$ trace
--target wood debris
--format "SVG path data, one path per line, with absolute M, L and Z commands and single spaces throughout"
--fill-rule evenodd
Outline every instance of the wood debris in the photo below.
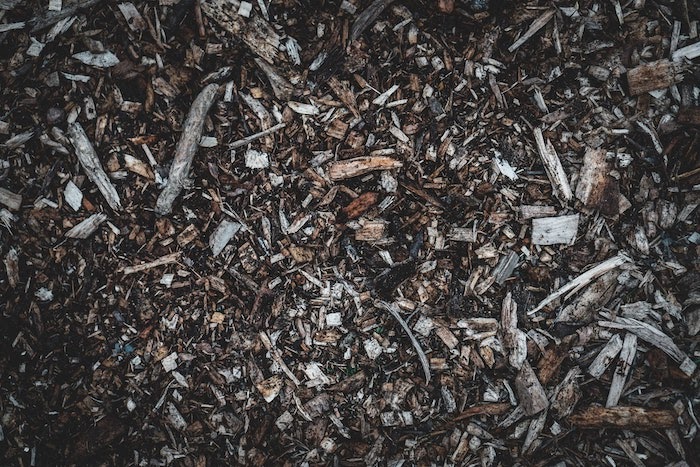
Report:
M 700 230 L 700 84 L 700 11 L 692 0 L 584 0 L 573 2 L 469 0 L 342 0 L 326 2 L 266 0 L 84 0 L 0 0 L 1 69 L 0 162 L 0 288 L 2 317 L 0 464 L 37 465 L 477 465 L 689 465 L 697 456 L 700 311 Z
M 118 211 L 122 209 L 121 200 L 114 186 L 110 181 L 91 143 L 82 127 L 77 121 L 69 125 L 67 134 L 74 148 L 79 161 L 83 169 L 90 180 L 95 183 L 109 205 L 113 210 Z
M 219 84 L 210 84 L 202 90 L 194 101 L 183 125 L 183 132 L 175 149 L 175 153 L 166 184 L 156 203 L 155 212 L 160 215 L 168 215 L 172 210 L 172 204 L 182 190 L 189 175 L 191 165 L 199 144 L 205 118 L 219 91 Z

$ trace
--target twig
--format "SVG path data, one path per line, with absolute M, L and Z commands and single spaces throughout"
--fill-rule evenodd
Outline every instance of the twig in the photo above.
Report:
M 254 134 L 235 141 L 229 145 L 229 149 L 233 150 L 246 145 L 256 140 L 278 131 L 286 127 L 286 123 L 279 123 L 279 124 Z
M 400 315 L 398 310 L 395 305 L 380 300 L 376 302 L 378 306 L 388 311 L 399 323 L 408 335 L 418 355 L 423 368 L 427 385 L 430 381 L 431 377 L 429 362 L 426 355 L 422 349 L 419 342 L 415 337 L 410 328 L 403 318 Z
M 172 204 L 183 188 L 187 179 L 194 156 L 197 150 L 206 116 L 215 99 L 220 87 L 214 83 L 205 87 L 194 101 L 183 126 L 182 135 L 176 146 L 174 160 L 171 167 L 168 180 L 157 201 L 155 211 L 159 215 L 168 215 L 172 210 Z
M 75 151 L 81 165 L 91 181 L 95 183 L 109 205 L 113 210 L 118 211 L 122 209 L 121 203 L 118 194 L 101 165 L 100 161 L 90 141 L 79 122 L 74 122 L 69 125 L 67 133 L 70 140 L 75 149 Z

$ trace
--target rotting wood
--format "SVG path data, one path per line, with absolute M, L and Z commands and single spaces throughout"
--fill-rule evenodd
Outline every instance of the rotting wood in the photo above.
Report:
M 200 4 L 203 14 L 211 19 L 232 36 L 242 40 L 251 52 L 261 57 L 270 64 L 275 65 L 285 64 L 287 61 L 285 56 L 280 49 L 281 43 L 280 34 L 264 18 L 257 14 L 252 14 L 250 19 L 238 14 L 241 2 L 237 0 L 201 0 Z
M 156 203 L 155 212 L 161 216 L 170 214 L 173 203 L 184 187 L 189 174 L 192 162 L 198 148 L 205 118 L 217 95 L 220 88 L 218 84 L 210 84 L 203 89 L 194 101 L 184 122 L 181 136 L 176 146 L 174 157 L 166 184 Z
M 510 366 L 516 369 L 520 369 L 527 358 L 527 337 L 525 333 L 518 328 L 517 305 L 513 299 L 510 292 L 508 292 L 502 303 L 501 320 L 501 329 L 503 346 Z

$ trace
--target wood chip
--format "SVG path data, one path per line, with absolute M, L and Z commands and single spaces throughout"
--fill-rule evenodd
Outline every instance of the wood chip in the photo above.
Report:
M 579 214 L 565 216 L 537 218 L 532 220 L 532 243 L 535 245 L 573 244 L 578 230 Z
M 545 141 L 542 132 L 538 127 L 534 131 L 537 148 L 545 168 L 548 177 L 552 185 L 554 193 L 563 204 L 567 203 L 574 197 L 570 187 L 568 179 L 564 171 L 559 158 L 553 146 L 549 140 Z
M 98 157 L 90 141 L 79 122 L 75 122 L 69 125 L 67 134 L 74 148 L 80 164 L 90 180 L 95 183 L 110 207 L 115 211 L 120 211 L 122 208 L 119 196 L 104 170 Z

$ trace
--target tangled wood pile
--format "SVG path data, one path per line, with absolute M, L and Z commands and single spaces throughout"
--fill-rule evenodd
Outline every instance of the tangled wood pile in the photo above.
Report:
M 0 270 L 0 463 L 10 465 L 514 465 L 697 465 L 700 338 L 700 36 L 700 4 L 686 0 L 602 0 L 509 2 L 494 0 L 213 0 L 51 1 L 0 0 Z

